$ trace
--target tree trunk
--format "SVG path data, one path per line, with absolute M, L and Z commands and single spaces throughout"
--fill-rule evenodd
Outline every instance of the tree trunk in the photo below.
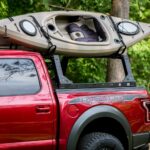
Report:
M 129 0 L 112 0 L 112 15 L 115 16 L 128 19 L 129 17 Z
M 109 59 L 108 62 L 108 71 L 107 78 L 108 82 L 120 82 L 124 79 L 125 75 L 122 63 L 120 59 Z M 123 18 L 129 18 L 129 0 L 112 0 L 112 10 L 111 15 Z

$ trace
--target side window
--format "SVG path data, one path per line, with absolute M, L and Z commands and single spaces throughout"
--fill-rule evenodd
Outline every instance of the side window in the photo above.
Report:
M 34 64 L 32 60 L 28 59 L 0 59 L 0 96 L 4 96 L 19 95 L 33 94 L 37 93 L 40 89 L 40 85 L 38 75 Z

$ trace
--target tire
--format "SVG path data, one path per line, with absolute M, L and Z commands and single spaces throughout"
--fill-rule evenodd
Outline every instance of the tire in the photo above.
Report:
M 124 149 L 120 141 L 115 137 L 111 135 L 106 133 L 94 132 L 92 133 L 90 133 L 82 137 L 80 141 L 79 140 L 78 150 L 124 150 Z

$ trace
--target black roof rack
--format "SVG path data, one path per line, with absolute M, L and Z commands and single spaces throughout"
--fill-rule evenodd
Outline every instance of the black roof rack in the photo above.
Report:
M 136 85 L 136 83 L 132 74 L 131 68 L 129 60 L 128 55 L 116 55 L 115 57 L 113 56 L 102 56 L 99 58 L 108 58 L 117 59 L 121 59 L 125 73 L 125 77 L 123 81 L 122 82 L 118 82 L 112 83 L 114 82 L 98 83 L 74 83 L 67 78 L 64 74 L 66 70 L 68 62 L 69 59 L 73 58 L 77 58 L 78 57 L 74 57 L 62 56 L 63 58 L 61 62 L 60 59 L 61 56 L 57 55 L 51 55 L 50 58 L 52 62 L 54 71 L 55 71 L 55 76 L 56 74 L 55 80 L 57 80 L 57 87 L 62 89 L 66 89 L 66 88 L 70 89 L 79 88 L 104 88 L 127 87 L 135 87 Z

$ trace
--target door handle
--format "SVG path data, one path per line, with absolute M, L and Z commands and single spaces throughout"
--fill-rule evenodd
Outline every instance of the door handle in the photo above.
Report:
M 36 112 L 39 113 L 50 113 L 50 106 L 48 105 L 39 105 L 41 106 L 36 106 Z

